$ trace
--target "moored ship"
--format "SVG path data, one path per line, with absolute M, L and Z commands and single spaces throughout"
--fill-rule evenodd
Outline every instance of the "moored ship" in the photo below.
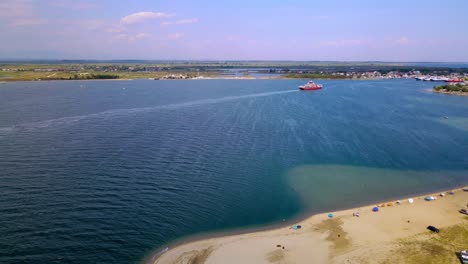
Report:
M 461 79 L 447 79 L 449 80 L 445 80 L 445 82 L 454 83 L 460 83 L 465 81 Z
M 322 88 L 322 85 L 318 84 L 314 83 L 316 82 L 311 81 L 310 80 L 307 84 L 299 86 L 299 89 L 302 90 L 318 90 Z

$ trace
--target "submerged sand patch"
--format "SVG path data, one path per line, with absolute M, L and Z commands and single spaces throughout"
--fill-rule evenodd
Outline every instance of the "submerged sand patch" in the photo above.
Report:
M 436 119 L 434 120 L 447 126 L 462 130 L 468 132 L 468 118 L 462 117 L 451 117 L 443 118 L 444 117 Z
M 466 181 L 467 170 L 426 171 L 408 170 L 403 170 L 360 166 L 340 165 L 330 164 L 328 165 L 304 165 L 296 167 L 287 172 L 286 176 L 288 182 L 291 187 L 298 195 L 302 203 L 306 210 L 323 211 L 335 209 L 349 208 L 353 207 L 357 204 L 362 204 L 372 199 L 376 201 L 402 197 L 434 188 L 433 186 L 444 186 L 451 182 L 459 182 Z

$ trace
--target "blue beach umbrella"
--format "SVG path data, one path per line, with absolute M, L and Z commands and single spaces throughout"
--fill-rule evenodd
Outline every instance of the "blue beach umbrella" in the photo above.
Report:
M 333 216 L 332 212 L 331 214 L 330 212 L 328 215 L 329 218 L 332 218 Z
M 379 208 L 377 207 L 373 207 L 372 211 L 374 212 L 378 212 L 379 210 Z

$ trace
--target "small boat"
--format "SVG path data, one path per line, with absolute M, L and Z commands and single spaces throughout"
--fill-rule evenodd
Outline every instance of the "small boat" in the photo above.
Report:
M 430 81 L 444 81 L 444 79 L 440 77 L 432 77 L 431 76 Z
M 299 86 L 299 89 L 302 90 L 317 90 L 322 89 L 322 85 L 318 84 L 314 83 L 316 82 L 311 81 L 310 80 L 307 84 Z

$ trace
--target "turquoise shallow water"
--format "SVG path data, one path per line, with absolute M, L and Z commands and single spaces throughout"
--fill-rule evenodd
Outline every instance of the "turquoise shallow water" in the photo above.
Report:
M 409 80 L 347 81 L 322 81 L 326 88 L 316 92 L 300 92 L 295 89 L 303 80 L 218 80 L 162 81 L 136 80 L 135 81 L 29 82 L 0 84 L 0 212 L 0 263 L 125 263 L 138 262 L 157 248 L 180 238 L 196 234 L 276 222 L 308 213 L 327 211 L 388 198 L 453 187 L 468 183 L 468 98 L 436 94 L 426 91 L 434 84 Z

